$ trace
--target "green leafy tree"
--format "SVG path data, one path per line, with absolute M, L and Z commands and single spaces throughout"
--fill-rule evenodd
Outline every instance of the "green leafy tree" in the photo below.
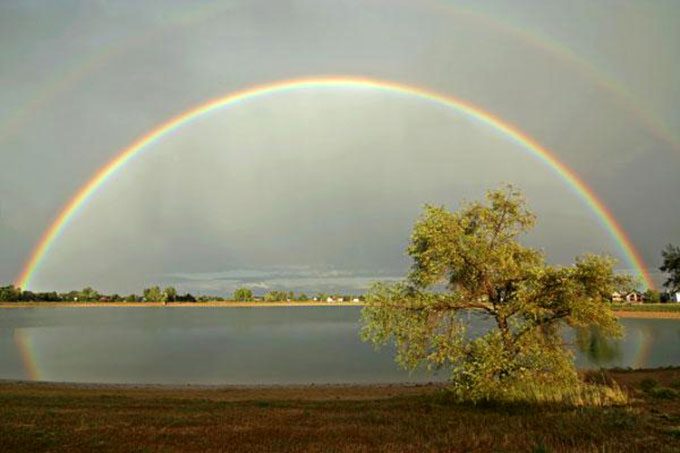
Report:
M 662 252 L 663 264 L 659 269 L 663 272 L 667 273 L 668 277 L 664 284 L 668 291 L 672 293 L 680 291 L 680 247 L 668 244 Z
M 644 302 L 647 303 L 660 303 L 660 294 L 659 292 L 651 288 L 646 290 L 644 294 Z
M 78 292 L 78 296 L 77 296 L 79 301 L 98 301 L 101 296 L 97 291 L 90 287 L 87 287 Z
M 248 301 L 252 301 L 253 299 L 253 294 L 251 289 L 244 287 L 235 290 L 233 294 L 233 298 L 235 301 L 239 301 L 243 302 Z
M 575 369 L 572 353 L 564 347 L 560 329 L 564 325 L 586 328 L 595 327 L 603 337 L 620 336 L 621 328 L 607 301 L 614 289 L 632 285 L 630 277 L 614 275 L 612 259 L 591 255 L 580 257 L 569 267 L 548 266 L 542 254 L 521 244 L 517 238 L 534 226 L 535 216 L 527 210 L 522 194 L 510 186 L 486 193 L 486 202 L 465 203 L 456 213 L 429 204 L 413 229 L 408 253 L 414 261 L 406 281 L 392 284 L 378 283 L 369 291 L 363 313 L 362 339 L 381 345 L 391 341 L 396 345 L 396 359 L 403 367 L 414 368 L 422 364 L 450 370 L 451 389 L 458 398 L 469 400 L 564 399 L 583 389 Z M 469 318 L 485 320 L 491 327 L 481 334 L 467 331 Z
M 145 288 L 143 291 L 143 296 L 146 302 L 162 302 L 164 299 L 164 294 L 158 286 L 154 286 L 149 288 Z
M 297 298 L 298 301 L 308 301 L 309 299 L 309 298 L 306 293 L 301 293 Z
M 13 285 L 7 285 L 9 286 L 0 287 L 0 301 L 20 301 L 22 298 L 22 293 L 21 289 L 16 287 Z
M 176 301 L 177 297 L 177 292 L 175 288 L 173 287 L 168 287 L 163 290 L 162 299 L 163 302 L 172 302 Z
M 176 301 L 189 302 L 196 302 L 196 298 L 191 294 L 190 293 L 186 293 L 186 294 L 178 296 L 177 297 Z
M 286 301 L 288 298 L 288 293 L 283 291 L 280 291 L 274 290 L 265 294 L 264 299 L 266 301 L 271 302 L 275 302 Z

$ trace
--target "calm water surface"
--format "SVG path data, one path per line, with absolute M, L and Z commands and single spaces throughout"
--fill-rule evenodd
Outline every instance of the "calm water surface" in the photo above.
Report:
M 155 308 L 96 307 L 92 308 L 21 308 L 0 310 L 0 379 L 24 379 L 54 381 L 115 383 L 220 384 L 363 383 L 422 382 L 445 379 L 445 373 L 432 374 L 422 370 L 410 373 L 397 367 L 393 360 L 393 349 L 387 347 L 376 352 L 372 345 L 363 343 L 358 339 L 360 307 L 186 308 Z M 680 321 L 664 319 L 621 319 L 627 334 L 621 341 L 586 345 L 590 353 L 577 352 L 578 367 L 654 367 L 680 364 Z

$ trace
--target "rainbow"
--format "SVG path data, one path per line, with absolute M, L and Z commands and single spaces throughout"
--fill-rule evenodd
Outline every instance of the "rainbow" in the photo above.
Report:
M 21 357 L 22 362 L 26 378 L 31 381 L 38 381 L 42 379 L 42 375 L 38 366 L 38 362 L 35 358 L 33 343 L 31 337 L 26 331 L 28 329 L 16 329 L 13 336 L 16 347 Z
M 492 14 L 480 7 L 480 3 L 460 4 L 453 4 L 445 0 L 425 0 L 421 3 L 438 14 L 442 13 L 470 20 L 483 27 L 501 32 L 530 46 L 545 52 L 552 57 L 569 65 L 587 80 L 610 95 L 615 102 L 633 116 L 653 137 L 668 145 L 676 152 L 680 152 L 680 140 L 658 115 L 654 114 L 653 109 L 638 97 L 633 96 L 625 86 L 607 71 L 600 69 L 588 60 L 578 55 L 574 50 L 544 34 L 527 29 L 524 25 L 514 24 L 510 18 L 497 19 Z M 164 11 L 163 24 L 126 39 L 122 39 L 92 53 L 81 61 L 71 66 L 46 83 L 22 106 L 0 121 L 0 144 L 18 134 L 31 123 L 34 116 L 48 107 L 62 93 L 76 86 L 82 79 L 103 68 L 112 60 L 144 44 L 162 37 L 163 33 L 186 27 L 205 26 L 205 21 L 213 21 L 235 5 L 216 2 L 174 11 Z M 412 6 L 410 2 L 406 1 L 402 4 Z
M 106 67 L 107 63 L 144 44 L 162 38 L 163 34 L 169 31 L 178 32 L 180 28 L 201 24 L 207 20 L 213 20 L 234 6 L 229 4 L 207 3 L 200 5 L 196 3 L 187 8 L 179 8 L 174 11 L 163 8 L 163 23 L 128 38 L 117 40 L 107 45 L 98 48 L 81 61 L 68 67 L 65 71 L 52 78 L 35 92 L 34 96 L 0 123 L 0 144 L 17 134 L 30 124 L 33 117 L 47 108 L 59 95 L 75 86 L 84 78 L 96 71 Z
M 419 87 L 383 80 L 345 76 L 327 76 L 280 81 L 248 88 L 214 99 L 180 114 L 159 125 L 117 153 L 116 157 L 98 170 L 90 180 L 79 189 L 63 208 L 43 234 L 31 254 L 16 282 L 17 287 L 30 288 L 31 279 L 54 243 L 77 213 L 107 180 L 142 151 L 174 132 L 198 119 L 224 108 L 236 106 L 246 101 L 271 95 L 313 89 L 364 89 L 406 95 L 452 109 L 496 130 L 520 145 L 548 166 L 565 181 L 568 185 L 591 209 L 619 246 L 623 254 L 649 287 L 655 287 L 644 262 L 625 232 L 610 211 L 589 186 L 572 170 L 558 159 L 556 155 L 513 125 L 474 105 L 458 98 Z
M 637 369 L 649 367 L 649 361 L 654 344 L 654 336 L 652 330 L 643 325 L 641 328 L 637 329 L 637 340 L 635 344 L 636 348 L 635 354 L 633 358 L 632 368 Z
M 529 30 L 524 26 L 512 23 L 511 19 L 501 20 L 484 11 L 481 2 L 471 2 L 463 5 L 441 0 L 425 0 L 425 4 L 445 14 L 449 14 L 463 18 L 490 29 L 496 30 L 520 40 L 524 44 L 544 52 L 559 61 L 566 63 L 584 78 L 609 95 L 616 104 L 637 119 L 644 128 L 656 139 L 667 145 L 676 152 L 680 152 L 680 143 L 672 130 L 655 114 L 647 103 L 635 96 L 616 77 L 580 56 L 573 50 L 563 43 L 552 39 L 548 36 L 534 30 Z

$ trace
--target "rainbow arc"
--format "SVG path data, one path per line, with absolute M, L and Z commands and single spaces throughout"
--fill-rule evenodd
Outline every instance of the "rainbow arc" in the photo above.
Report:
M 30 287 L 32 278 L 49 252 L 52 246 L 75 216 L 108 180 L 141 153 L 165 137 L 201 118 L 220 110 L 233 107 L 249 100 L 285 93 L 308 90 L 365 89 L 405 95 L 451 109 L 493 129 L 520 146 L 552 169 L 585 203 L 608 231 L 629 263 L 639 274 L 649 288 L 654 286 L 645 263 L 622 227 L 608 208 L 589 186 L 551 151 L 515 126 L 471 103 L 461 99 L 424 88 L 385 80 L 344 76 L 328 76 L 287 80 L 251 87 L 214 99 L 180 114 L 159 125 L 118 152 L 114 158 L 101 168 L 79 189 L 62 209 L 40 238 L 16 281 L 16 285 L 23 288 Z

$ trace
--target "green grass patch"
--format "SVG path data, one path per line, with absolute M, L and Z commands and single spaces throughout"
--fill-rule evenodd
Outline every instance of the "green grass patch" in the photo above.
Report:
M 616 311 L 631 311 L 654 312 L 680 312 L 680 303 L 670 303 L 648 304 L 612 304 L 612 309 Z

